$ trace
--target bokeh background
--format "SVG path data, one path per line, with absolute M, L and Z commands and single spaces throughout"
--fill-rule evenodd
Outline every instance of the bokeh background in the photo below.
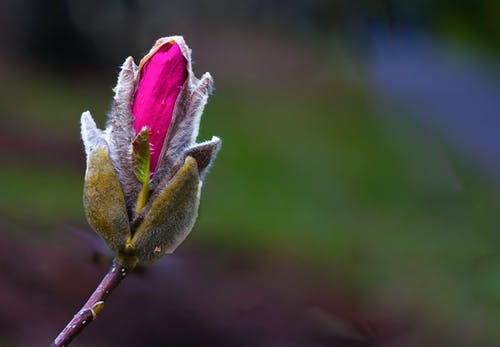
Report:
M 48 346 L 98 283 L 112 257 L 85 221 L 81 199 L 85 159 L 79 133 L 79 115 L 88 108 L 103 127 L 119 66 L 129 54 L 139 60 L 159 36 L 182 33 L 193 51 L 195 73 L 212 72 L 216 88 L 203 116 L 199 140 L 221 136 L 224 145 L 204 187 L 199 220 L 191 235 L 175 254 L 128 277 L 109 300 L 101 317 L 74 342 L 74 346 L 391 346 L 500 346 L 500 19 L 500 2 L 493 0 L 471 1 L 321 0 L 173 1 L 1 0 L 0 15 L 0 347 Z

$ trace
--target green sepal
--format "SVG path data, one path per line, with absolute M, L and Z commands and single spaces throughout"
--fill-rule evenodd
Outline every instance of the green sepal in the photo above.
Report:
M 166 253 L 172 253 L 175 249 L 185 238 L 191 230 L 196 219 L 199 203 L 199 196 L 201 185 L 197 164 L 195 159 L 191 157 L 187 157 L 183 166 L 174 177 L 158 195 L 155 199 L 150 208 L 143 221 L 133 236 L 132 242 L 135 252 L 141 263 L 149 263 L 158 259 Z
M 133 142 L 133 153 L 134 171 L 137 178 L 140 183 L 144 185 L 148 183 L 149 179 L 150 169 L 150 154 L 149 137 L 149 133 L 147 128 L 143 128 L 136 136 Z
M 87 167 L 84 186 L 84 205 L 87 219 L 89 223 L 94 229 L 104 240 L 111 249 L 117 252 L 124 249 L 131 237 L 129 222 L 123 191 L 113 166 L 106 152 L 100 147 L 96 147 L 88 153 Z

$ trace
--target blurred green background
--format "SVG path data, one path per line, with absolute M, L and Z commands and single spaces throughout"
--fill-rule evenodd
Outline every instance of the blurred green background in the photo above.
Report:
M 0 157 L 0 346 L 45 346 L 54 337 L 90 292 L 106 266 L 95 259 L 102 245 L 71 240 L 92 235 L 83 213 L 82 198 L 84 155 L 79 133 L 79 115 L 88 108 L 103 127 L 119 65 L 130 54 L 138 61 L 158 37 L 181 33 L 193 51 L 195 74 L 211 71 L 216 87 L 203 116 L 199 141 L 220 135 L 224 145 L 204 187 L 198 223 L 171 262 L 159 264 L 148 278 L 150 289 L 180 271 L 186 288 L 199 288 L 198 277 L 214 289 L 195 295 L 206 304 L 189 300 L 193 307 L 187 319 L 207 328 L 203 335 L 197 325 L 172 337 L 171 324 L 179 318 L 174 313 L 164 317 L 162 305 L 151 305 L 151 321 L 164 320 L 166 325 L 145 324 L 143 305 L 133 311 L 140 329 L 130 323 L 127 342 L 113 336 L 103 337 L 110 325 L 122 327 L 122 321 L 105 320 L 106 312 L 128 299 L 157 303 L 163 292 L 141 288 L 140 279 L 126 281 L 102 316 L 74 346 L 126 345 L 169 346 L 490 346 L 500 345 L 500 155 L 499 2 L 495 1 L 246 1 L 107 1 L 60 0 L 43 2 L 6 0 L 0 6 Z M 231 321 L 239 327 L 212 326 L 211 317 L 196 313 L 202 307 L 223 322 Z M 151 340 L 134 340 L 136 330 L 156 332 Z M 300 314 L 314 310 L 315 319 L 305 321 Z M 235 307 L 248 305 L 256 310 L 246 309 L 234 316 Z M 182 301 L 183 291 L 169 294 Z M 286 297 L 277 309 L 274 298 Z M 78 291 L 56 291 L 78 285 Z M 175 262 L 191 264 L 186 271 Z M 81 270 L 90 274 L 78 281 Z M 226 301 L 225 311 L 216 309 Z

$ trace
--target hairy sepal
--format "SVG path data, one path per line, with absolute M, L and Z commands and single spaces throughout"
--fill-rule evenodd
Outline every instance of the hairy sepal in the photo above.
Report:
M 106 130 L 107 140 L 109 144 L 109 153 L 110 159 L 116 169 L 117 175 L 125 194 L 127 208 L 130 216 L 131 214 L 141 187 L 135 176 L 135 174 L 132 157 L 132 142 L 135 137 L 135 131 L 133 127 L 133 117 L 131 107 L 135 89 L 138 71 L 132 57 L 128 57 L 122 65 L 114 91 L 113 105 L 111 110 L 108 115 L 108 120 Z
M 163 180 L 167 182 L 170 181 L 175 174 L 183 165 L 185 160 L 188 156 L 192 157 L 196 160 L 199 173 L 201 181 L 204 181 L 213 163 L 214 162 L 221 147 L 221 142 L 220 138 L 214 136 L 211 140 L 196 144 L 187 149 L 184 153 L 182 157 L 178 159 L 172 167 L 170 171 L 167 175 Z
M 191 231 L 197 216 L 200 195 L 201 183 L 196 161 L 193 157 L 188 157 L 182 167 L 175 176 L 154 199 L 151 206 L 133 237 L 132 244 L 141 263 L 150 263 L 158 259 L 165 254 L 172 253 Z
M 102 147 L 96 147 L 89 152 L 87 159 L 87 167 L 84 186 L 84 206 L 88 222 L 94 229 L 104 240 L 110 249 L 118 252 L 124 250 L 131 237 L 131 234 L 124 196 L 122 189 L 114 168 L 107 154 Z
M 91 113 L 88 111 L 82 112 L 81 121 L 81 134 L 84 145 L 85 151 L 88 159 L 88 157 L 91 151 L 99 147 L 104 149 L 108 152 L 108 147 L 103 131 L 97 128 L 96 124 L 92 117 Z

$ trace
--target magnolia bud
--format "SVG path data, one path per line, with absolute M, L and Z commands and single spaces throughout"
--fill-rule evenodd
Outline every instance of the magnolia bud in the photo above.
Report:
M 82 135 L 87 155 L 87 167 L 84 192 L 84 205 L 89 222 L 124 264 L 135 264 L 136 260 L 149 263 L 174 250 L 190 232 L 196 219 L 202 183 L 220 148 L 221 142 L 216 136 L 209 141 L 198 144 L 196 142 L 201 114 L 212 88 L 212 78 L 207 72 L 200 81 L 194 76 L 191 67 L 190 50 L 179 35 L 158 40 L 152 49 L 141 61 L 138 68 L 130 56 L 123 65 L 115 89 L 114 105 L 110 113 L 107 127 L 103 132 L 97 128 L 89 112 L 82 114 Z

